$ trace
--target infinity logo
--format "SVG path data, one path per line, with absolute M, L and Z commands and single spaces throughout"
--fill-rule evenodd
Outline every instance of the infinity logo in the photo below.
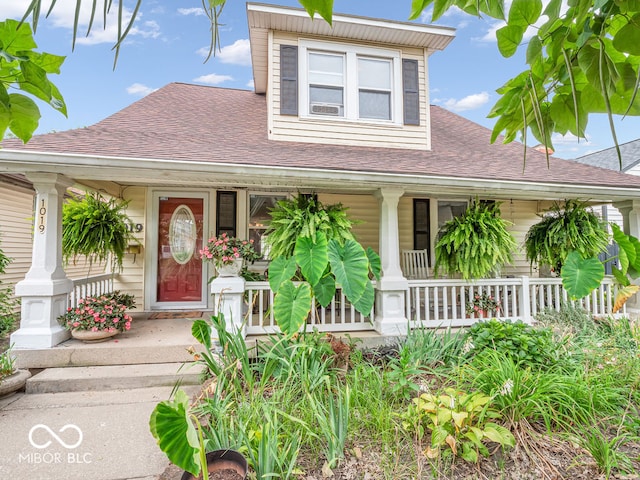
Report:
M 29 432 L 29 441 L 33 447 L 40 449 L 46 448 L 52 443 L 51 439 L 42 444 L 38 444 L 34 442 L 33 437 L 34 432 L 39 429 L 43 429 L 49 433 L 62 447 L 69 449 L 75 449 L 83 442 L 83 434 L 80 428 L 73 424 L 64 425 L 59 431 L 59 434 L 69 429 L 75 430 L 78 434 L 78 439 L 76 443 L 72 444 L 66 444 L 49 426 L 42 424 L 37 424 L 32 427 Z

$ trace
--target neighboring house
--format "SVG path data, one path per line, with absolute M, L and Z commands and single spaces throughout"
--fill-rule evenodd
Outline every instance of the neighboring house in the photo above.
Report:
M 612 170 L 618 171 L 632 175 L 640 176 L 640 138 L 618 146 L 620 149 L 621 161 L 618 156 L 617 149 L 613 147 L 576 158 L 575 161 L 589 165 Z M 602 216 L 604 220 L 614 222 L 623 227 L 623 221 L 622 214 L 614 206 L 608 205 L 603 207 L 602 212 Z
M 172 83 L 95 125 L 80 129 L 37 136 L 26 145 L 6 140 L 0 154 L 2 171 L 26 174 L 38 192 L 39 221 L 47 226 L 34 237 L 34 265 L 18 287 L 23 303 L 22 327 L 13 337 L 19 347 L 51 346 L 66 338 L 55 322 L 71 288 L 59 264 L 59 210 L 66 187 L 75 183 L 129 200 L 128 213 L 138 225 L 142 252 L 127 259 L 116 288 L 135 294 L 140 310 L 207 310 L 215 307 L 207 281 L 212 274 L 196 255 L 206 237 L 222 232 L 259 239 L 264 231 L 268 209 L 277 199 L 300 192 L 317 194 L 322 203 L 342 202 L 360 223 L 354 228 L 357 238 L 380 253 L 384 277 L 378 282 L 373 324 L 351 321 L 341 302 L 342 314 L 319 312 L 315 323 L 332 330 L 376 329 L 381 335 L 406 331 L 407 319 L 443 319 L 450 325 L 469 324 L 460 310 L 460 280 L 406 280 L 400 265 L 400 250 L 427 249 L 431 264 L 438 226 L 462 210 L 473 197 L 502 201 L 502 215 L 513 224 L 512 231 L 521 244 L 529 227 L 552 201 L 567 198 L 586 198 L 605 203 L 627 202 L 626 214 L 637 224 L 640 178 L 555 158 L 548 167 L 546 155 L 529 148 L 524 168 L 523 146 L 518 143 L 489 145 L 490 130 L 429 103 L 428 63 L 430 55 L 445 48 L 453 38 L 453 29 L 335 14 L 332 28 L 320 19 L 311 20 L 303 10 L 251 3 L 247 5 L 255 88 L 255 92 Z M 507 311 L 528 320 L 533 312 L 527 302 L 530 270 L 521 251 L 502 274 L 512 278 L 492 281 Z M 172 257 L 167 225 L 179 218 L 197 224 L 193 259 L 184 264 Z M 247 325 L 250 334 L 270 330 L 269 315 Z M 269 286 L 250 284 L 251 292 L 264 292 Z

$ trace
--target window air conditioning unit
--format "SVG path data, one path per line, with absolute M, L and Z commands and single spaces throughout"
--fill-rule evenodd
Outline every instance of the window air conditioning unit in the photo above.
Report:
M 335 104 L 315 103 L 311 103 L 311 113 L 314 114 L 336 116 L 340 116 L 340 106 Z

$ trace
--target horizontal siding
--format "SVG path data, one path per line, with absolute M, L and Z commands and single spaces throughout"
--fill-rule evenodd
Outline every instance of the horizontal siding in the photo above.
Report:
M 508 275 L 519 276 L 523 275 L 532 276 L 538 276 L 538 271 L 536 267 L 532 270 L 526 258 L 524 243 L 526 235 L 530 227 L 540 221 L 540 217 L 537 216 L 538 208 L 538 201 L 523 201 L 513 200 L 503 202 L 500 207 L 502 218 L 512 223 L 509 229 L 510 233 L 514 236 L 517 246 L 517 250 L 513 256 L 513 262 L 509 265 L 504 266 L 501 272 L 503 276 Z
M 0 183 L 0 222 L 0 247 L 6 256 L 13 260 L 6 269 L 5 274 L 0 275 L 0 280 L 6 285 L 14 285 L 23 279 L 31 266 L 32 254 L 32 244 L 34 191 Z
M 138 311 L 143 311 L 145 307 L 144 302 L 144 241 L 146 226 L 145 221 L 146 191 L 146 187 L 130 187 L 124 190 L 124 199 L 129 202 L 126 212 L 134 224 L 143 224 L 143 231 L 138 233 L 133 233 L 142 246 L 141 253 L 137 254 L 126 254 L 123 263 L 123 269 L 121 273 L 116 276 L 115 288 L 120 290 L 128 294 L 134 295 Z
M 361 222 L 354 226 L 352 230 L 356 238 L 364 248 L 370 247 L 377 252 L 379 251 L 379 210 L 378 201 L 373 195 L 347 195 L 325 194 L 319 194 L 318 197 L 321 202 L 326 205 L 341 203 L 348 208 L 347 214 L 351 220 Z
M 394 148 L 419 149 L 427 149 L 428 122 L 426 100 L 427 84 L 425 60 L 422 50 L 414 48 L 402 48 L 402 58 L 418 60 L 419 69 L 419 87 L 421 92 L 420 119 L 420 126 L 404 125 L 385 125 L 372 122 L 360 122 L 340 120 L 317 120 L 279 114 L 280 102 L 280 90 L 279 85 L 280 69 L 280 44 L 296 44 L 298 37 L 289 33 L 275 32 L 273 46 L 273 78 L 271 102 L 273 115 L 270 136 L 272 140 L 301 142 Z

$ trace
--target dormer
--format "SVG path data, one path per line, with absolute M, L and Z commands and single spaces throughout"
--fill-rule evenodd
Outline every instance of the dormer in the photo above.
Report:
M 265 94 L 268 108 L 268 138 L 272 140 L 362 146 L 430 150 L 428 59 L 431 54 L 446 47 L 454 39 L 454 30 L 449 28 L 344 15 L 333 15 L 333 27 L 320 18 L 311 19 L 303 9 L 248 3 L 247 7 L 255 90 L 259 94 Z

